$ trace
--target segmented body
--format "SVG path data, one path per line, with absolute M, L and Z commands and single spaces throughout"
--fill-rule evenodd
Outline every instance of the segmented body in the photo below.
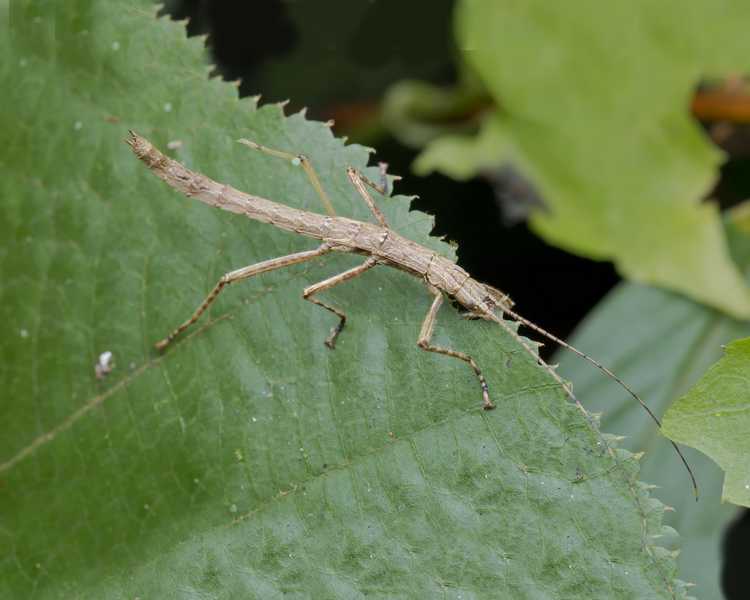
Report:
M 241 191 L 189 169 L 180 163 L 164 155 L 147 140 L 133 133 L 130 143 L 135 153 L 155 174 L 180 191 L 211 206 L 246 216 L 254 220 L 271 224 L 279 228 L 328 243 L 333 250 L 358 253 L 376 258 L 379 263 L 399 269 L 422 278 L 430 285 L 444 292 L 476 316 L 493 320 L 495 308 L 511 308 L 513 304 L 508 296 L 474 279 L 462 268 L 450 260 L 382 226 L 338 216 L 328 216 L 301 210 Z

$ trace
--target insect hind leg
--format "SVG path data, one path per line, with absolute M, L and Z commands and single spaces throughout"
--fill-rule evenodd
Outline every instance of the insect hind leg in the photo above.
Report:
M 166 337 L 155 344 L 157 350 L 162 351 L 180 334 L 195 323 L 216 299 L 220 293 L 227 285 L 270 271 L 301 263 L 321 256 L 331 251 L 331 246 L 325 243 L 314 250 L 300 252 L 272 259 L 229 272 L 221 277 L 213 289 L 190 317 Z

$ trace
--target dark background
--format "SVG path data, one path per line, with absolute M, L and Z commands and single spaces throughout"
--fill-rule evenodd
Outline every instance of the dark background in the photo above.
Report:
M 530 199 L 524 183 L 508 170 L 466 182 L 457 182 L 436 173 L 427 177 L 410 176 L 410 166 L 418 152 L 401 144 L 378 123 L 378 106 L 389 85 L 408 78 L 448 85 L 455 83 L 457 55 L 452 39 L 452 13 L 455 0 L 432 0 L 428 3 L 390 0 L 329 0 L 325 3 L 275 0 L 236 2 L 201 0 L 169 0 L 164 10 L 176 19 L 188 19 L 189 35 L 206 34 L 217 72 L 230 81 L 239 79 L 241 96 L 263 94 L 263 103 L 291 99 L 287 113 L 308 107 L 308 118 L 324 121 L 335 118 L 334 133 L 378 148 L 376 158 L 389 163 L 389 171 L 406 177 L 396 185 L 396 194 L 418 195 L 411 208 L 435 215 L 434 233 L 457 245 L 458 263 L 475 277 L 509 293 L 523 315 L 564 339 L 619 279 L 612 265 L 577 257 L 543 243 L 509 212 L 509 198 L 516 207 Z M 708 120 L 704 125 L 729 155 L 716 187 L 709 196 L 726 208 L 750 196 L 750 136 L 747 125 L 720 123 L 721 129 Z M 750 598 L 750 589 L 744 567 L 750 539 L 749 511 L 726 533 L 723 588 L 729 600 Z M 548 344 L 541 352 L 548 358 L 555 348 Z

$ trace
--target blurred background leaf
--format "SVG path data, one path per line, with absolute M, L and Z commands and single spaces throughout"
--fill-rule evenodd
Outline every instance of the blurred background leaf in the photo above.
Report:
M 418 173 L 438 169 L 451 176 L 464 178 L 511 162 L 543 197 L 546 210 L 532 212 L 532 228 L 555 246 L 601 260 L 613 260 L 624 277 L 673 289 L 742 319 L 750 316 L 750 293 L 727 252 L 716 206 L 699 202 L 712 188 L 722 156 L 688 113 L 691 94 L 702 76 L 723 76 L 747 69 L 748 44 L 742 31 L 750 16 L 745 3 L 728 1 L 719 8 L 710 2 L 628 3 L 615 7 L 594 2 L 562 3 L 465 0 L 458 5 L 456 32 L 464 58 L 485 84 L 489 99 L 477 104 L 481 132 L 477 139 L 436 138 L 416 163 Z
M 0 595 L 11 598 L 271 597 L 294 593 L 343 598 L 359 593 L 411 596 L 460 595 L 523 597 L 686 597 L 670 550 L 652 545 L 657 536 L 674 534 L 660 525 L 663 507 L 636 482 L 637 463 L 593 426 L 519 347 L 489 323 L 467 322 L 446 309 L 438 334 L 439 343 L 472 350 L 487 375 L 499 408 L 492 413 L 481 412 L 476 379 L 464 363 L 419 352 L 414 342 L 430 299 L 420 282 L 385 268 L 328 295 L 352 317 L 336 352 L 322 345 L 332 317 L 300 299 L 302 286 L 354 265 L 352 256 L 338 256 L 238 286 L 219 300 L 200 328 L 160 358 L 151 345 L 192 310 L 222 273 L 232 268 L 312 246 L 302 239 L 181 198 L 147 171 L 122 142 L 127 128 L 139 130 L 179 159 L 220 180 L 287 203 L 314 209 L 318 200 L 299 169 L 236 145 L 239 135 L 311 156 L 340 213 L 365 220 L 369 215 L 346 181 L 345 165 L 365 168 L 368 150 L 335 139 L 326 125 L 283 113 L 282 107 L 237 100 L 236 88 L 208 77 L 201 40 L 186 41 L 183 27 L 155 16 L 151 2 L 84 0 L 55 4 L 28 0 L 10 5 L 10 35 L 0 38 L 0 78 L 7 97 L 0 124 L 7 138 L 0 151 L 2 265 L 0 315 L 0 381 L 6 397 L 0 411 L 5 428 L 0 451 Z M 450 255 L 450 246 L 428 235 L 433 222 L 398 197 L 381 203 L 393 226 L 408 237 Z M 114 354 L 114 370 L 102 380 L 95 378 L 94 365 L 105 350 Z

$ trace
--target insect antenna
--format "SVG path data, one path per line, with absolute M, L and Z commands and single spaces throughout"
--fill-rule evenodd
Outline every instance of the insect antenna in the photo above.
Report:
M 660 420 L 638 394 L 613 372 L 609 369 L 588 355 L 537 325 L 504 305 L 497 306 L 504 313 L 543 336 L 557 343 L 588 362 L 615 381 L 631 396 L 637 401 L 661 430 L 662 425 Z M 674 441 L 666 438 L 675 450 L 688 473 L 690 477 L 694 494 L 697 502 L 698 498 L 698 485 L 693 471 L 683 453 Z

